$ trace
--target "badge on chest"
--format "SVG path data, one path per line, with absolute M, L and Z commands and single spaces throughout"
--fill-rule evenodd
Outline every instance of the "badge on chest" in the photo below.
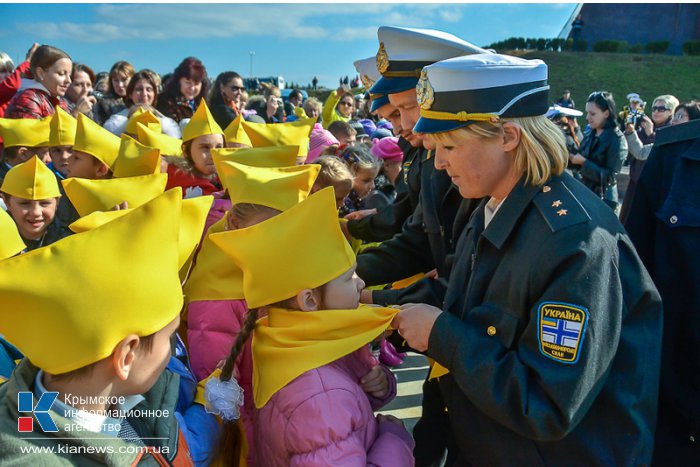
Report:
M 581 306 L 554 302 L 542 302 L 538 310 L 538 340 L 541 353 L 548 357 L 560 362 L 570 364 L 577 363 L 579 356 L 579 352 L 582 347 L 588 318 L 588 311 Z

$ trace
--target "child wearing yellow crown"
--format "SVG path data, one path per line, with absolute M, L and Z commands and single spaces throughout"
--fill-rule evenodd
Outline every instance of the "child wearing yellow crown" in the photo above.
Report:
M 242 289 L 242 271 L 206 236 L 192 272 L 184 288 L 187 302 L 187 334 L 192 368 L 198 380 L 203 380 L 213 372 L 220 361 L 226 359 L 236 338 L 240 334 L 248 311 Z M 261 168 L 248 166 L 217 158 L 217 170 L 230 196 L 232 205 L 226 216 L 210 227 L 207 233 L 212 233 L 249 227 L 287 210 L 306 197 L 318 173 L 318 166 L 296 166 L 276 168 Z M 245 394 L 241 417 L 249 448 L 247 457 L 249 465 L 255 465 L 255 454 L 253 432 L 254 406 L 252 402 L 252 360 L 249 342 L 235 363 L 238 380 Z M 292 164 L 296 153 L 290 152 Z
M 51 244 L 64 237 L 70 235 L 70 231 L 59 220 L 56 216 L 58 201 L 61 196 L 57 180 L 52 171 L 35 155 L 33 158 L 10 169 L 0 187 L 0 193 L 9 213 L 14 221 L 23 240 L 27 246 L 27 251 Z
M 202 100 L 192 118 L 183 129 L 182 157 L 169 157 L 167 170 L 168 176 L 168 184 L 166 190 L 177 186 L 182 188 L 183 197 L 187 198 L 196 196 L 209 195 L 222 189 L 211 154 L 212 149 L 219 149 L 224 147 L 224 132 L 213 118 L 204 100 Z
M 77 120 L 58 106 L 50 122 L 49 151 L 51 162 L 48 166 L 52 170 L 60 181 L 68 176 L 68 165 L 69 161 L 72 156 L 77 129 Z
M 2 153 L 2 159 L 0 163 L 0 183 L 10 169 L 36 155 L 44 162 L 50 162 L 49 155 L 49 128 L 50 118 L 38 119 L 10 119 L 0 118 L 0 136 L 3 140 Z
M 396 382 L 387 369 L 377 364 L 367 344 L 381 335 L 387 328 L 397 310 L 367 306 L 358 307 L 363 282 L 354 275 L 355 256 L 339 228 L 333 190 L 326 188 L 269 220 L 247 228 L 210 235 L 210 239 L 225 251 L 243 271 L 243 292 L 251 310 L 221 373 L 221 379 L 213 378 L 207 384 L 207 400 L 212 410 L 219 411 L 229 405 L 225 390 L 239 352 L 252 330 L 253 388 L 255 406 L 259 409 L 256 422 L 256 445 L 266 447 L 257 451 L 259 465 L 272 466 L 301 465 L 332 465 L 354 459 L 354 465 L 413 465 L 412 439 L 399 420 L 389 416 L 375 416 L 373 411 L 395 396 Z M 316 233 L 314 242 L 305 241 L 309 228 Z M 268 315 L 256 322 L 257 310 L 261 307 Z M 390 377 L 388 381 L 381 378 L 382 374 Z
M 181 257 L 189 255 L 196 245 L 199 235 L 183 235 L 183 231 L 201 231 L 203 216 L 191 223 L 186 220 L 179 192 L 171 191 L 104 225 L 27 254 L 0 261 L 0 332 L 26 356 L 0 390 L 0 464 L 21 463 L 27 449 L 42 446 L 50 449 L 30 459 L 42 465 L 91 464 L 128 465 L 192 465 L 186 442 L 174 413 L 179 402 L 178 377 L 164 370 L 171 356 L 171 338 L 177 330 L 183 299 L 178 270 Z M 63 276 L 80 283 L 81 287 L 54 287 L 56 278 Z
M 83 114 L 78 114 L 77 124 L 73 154 L 68 160 L 67 177 L 94 179 L 104 179 L 112 177 L 113 164 L 118 155 L 120 144 L 120 139 L 98 125 Z

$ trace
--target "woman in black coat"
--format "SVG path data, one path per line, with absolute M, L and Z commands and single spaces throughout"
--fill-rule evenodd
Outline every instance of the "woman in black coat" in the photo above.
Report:
M 627 144 L 624 136 L 617 127 L 615 117 L 616 113 L 614 100 L 610 93 L 604 91 L 591 93 L 586 104 L 586 116 L 590 129 L 581 143 L 580 153 L 571 155 L 570 160 L 572 165 L 581 166 L 578 173 L 582 182 L 614 210 L 618 207 L 617 176 L 627 155 Z

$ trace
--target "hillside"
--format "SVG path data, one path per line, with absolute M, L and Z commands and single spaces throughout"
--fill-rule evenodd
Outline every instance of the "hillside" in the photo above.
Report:
M 654 97 L 663 94 L 671 94 L 677 97 L 681 102 L 693 99 L 700 99 L 700 57 L 682 56 L 603 53 L 586 53 L 529 51 L 519 55 L 525 58 L 540 58 L 549 65 L 550 101 L 556 101 L 564 89 L 570 89 L 578 110 L 584 110 L 586 100 L 589 94 L 594 91 L 604 90 L 612 92 L 619 110 L 627 103 L 625 96 L 631 92 L 637 92 L 647 103 L 647 112 L 649 116 Z

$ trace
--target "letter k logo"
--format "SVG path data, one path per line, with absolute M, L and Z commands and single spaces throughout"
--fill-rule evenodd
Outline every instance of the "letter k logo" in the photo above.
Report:
M 58 428 L 48 412 L 52 407 L 58 395 L 58 392 L 45 392 L 40 398 L 35 407 L 33 404 L 34 396 L 32 392 L 18 392 L 18 411 L 22 413 L 31 412 L 37 420 L 43 432 L 57 432 Z M 33 432 L 33 417 L 18 417 L 18 432 Z

